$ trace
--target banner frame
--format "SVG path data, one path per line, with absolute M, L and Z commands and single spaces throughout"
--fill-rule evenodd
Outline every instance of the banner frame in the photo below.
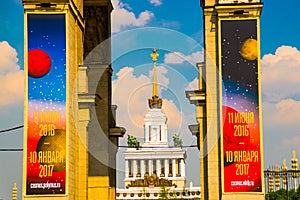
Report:
M 218 78 L 219 76 L 219 84 L 220 92 L 219 99 L 220 105 L 219 103 L 220 128 L 221 146 L 220 144 L 221 162 L 221 180 L 222 194 L 245 194 L 250 195 L 248 194 L 259 195 L 264 194 L 265 189 L 264 178 L 264 167 L 263 147 L 262 116 L 262 110 L 261 87 L 261 71 L 260 56 L 261 58 L 260 51 L 260 20 L 259 16 L 253 17 L 242 18 L 238 16 L 233 16 L 229 18 L 220 16 L 218 19 L 218 27 L 217 31 L 218 37 L 217 36 L 218 42 L 218 57 L 219 73 Z M 257 82 L 258 80 L 258 100 L 259 114 L 258 119 L 259 117 L 260 145 L 260 155 L 261 175 L 260 173 L 261 179 L 261 184 L 262 192 L 225 192 L 225 186 L 224 188 L 225 183 L 224 176 L 224 154 L 223 150 L 224 146 L 223 135 L 223 101 L 222 94 L 223 90 L 222 67 L 222 60 L 221 56 L 222 54 L 221 31 L 221 21 L 245 21 L 247 20 L 256 20 L 256 28 L 258 51 L 257 65 L 258 75 Z
M 27 198 L 44 197 L 64 197 L 68 196 L 69 192 L 68 182 L 69 178 L 69 164 L 68 160 L 69 156 L 69 139 L 68 141 L 69 133 L 69 94 L 68 90 L 69 86 L 69 82 L 68 53 L 69 45 L 68 40 L 69 42 L 68 34 L 69 36 L 68 29 L 68 10 L 56 11 L 26 11 L 25 9 L 24 16 L 24 118 L 23 153 L 23 181 L 22 179 L 23 185 L 23 197 Z M 42 15 L 64 15 L 65 25 L 65 36 L 66 44 L 65 42 L 66 52 L 65 62 L 66 68 L 66 89 L 65 87 L 66 93 L 66 105 L 65 103 L 66 109 L 66 139 L 66 158 L 65 156 L 66 162 L 66 166 L 65 171 L 66 169 L 65 182 L 65 194 L 27 194 L 26 190 L 27 190 L 27 150 L 28 124 L 28 15 Z

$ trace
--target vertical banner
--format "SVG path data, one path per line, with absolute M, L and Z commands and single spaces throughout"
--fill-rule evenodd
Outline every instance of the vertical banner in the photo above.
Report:
M 224 192 L 262 192 L 262 171 L 261 144 L 260 111 L 261 107 L 260 105 L 259 84 L 258 53 L 259 49 L 257 39 L 257 19 L 251 20 L 220 20 L 220 31 L 222 82 L 223 86 L 222 91 L 222 99 L 223 133 L 222 137 L 223 145 L 223 187 Z
M 27 14 L 27 26 L 28 56 L 27 70 L 28 74 L 27 79 L 28 84 L 27 121 L 28 121 L 26 139 L 27 148 L 26 187 L 26 195 L 36 195 L 65 194 L 66 176 L 66 29 L 65 14 Z

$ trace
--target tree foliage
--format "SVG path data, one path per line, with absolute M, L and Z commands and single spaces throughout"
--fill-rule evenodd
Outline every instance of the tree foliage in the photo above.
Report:
M 131 148 L 137 148 L 137 150 L 140 146 L 139 141 L 133 136 L 128 135 L 127 142 L 128 147 Z
M 268 192 L 270 193 L 266 194 L 265 199 L 268 200 L 300 200 L 300 186 L 299 186 L 296 191 L 293 189 L 289 190 L 288 194 L 288 198 L 287 195 L 286 189 L 280 189 L 276 191 L 272 192 Z
M 170 199 L 169 194 L 170 190 L 171 189 L 164 186 L 161 186 L 159 193 L 159 199 L 162 200 L 166 200 Z
M 174 134 L 176 135 L 172 136 L 174 145 L 175 147 L 179 147 L 183 146 L 183 142 L 181 138 L 180 139 L 180 134 Z
M 181 191 L 179 195 L 175 190 L 173 190 L 172 191 L 170 187 L 162 186 L 160 188 L 159 195 L 159 199 L 162 200 L 182 200 L 186 199 L 183 197 L 185 196 L 187 192 L 185 188 L 185 186 L 182 191 L 182 193 Z

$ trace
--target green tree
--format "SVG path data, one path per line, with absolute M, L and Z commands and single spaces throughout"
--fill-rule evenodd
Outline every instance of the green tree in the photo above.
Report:
M 169 200 L 170 198 L 169 194 L 170 190 L 170 188 L 168 188 L 163 185 L 163 186 L 160 187 L 159 195 L 159 199 L 162 200 Z
M 183 146 L 183 142 L 181 138 L 180 139 L 180 134 L 174 134 L 176 135 L 172 136 L 174 145 L 176 147 L 182 147 Z
M 127 142 L 128 147 L 131 148 L 137 148 L 137 150 L 140 146 L 139 141 L 133 136 L 128 135 Z
M 267 200 L 287 200 L 286 195 L 286 190 L 284 189 L 279 189 L 281 190 L 276 190 L 278 191 L 268 193 L 265 198 Z
M 268 200 L 300 200 L 300 186 L 299 186 L 296 191 L 293 189 L 289 190 L 288 195 L 288 199 L 287 197 L 287 193 L 285 189 L 280 189 L 276 191 L 272 192 L 268 192 L 270 193 L 266 194 L 265 199 Z
M 185 199 L 183 197 L 183 195 L 184 197 L 183 192 L 186 192 L 186 190 L 184 187 L 182 192 L 180 192 L 180 196 L 178 196 L 176 191 L 174 190 L 172 190 L 172 192 L 170 187 L 161 186 L 160 188 L 159 195 L 159 199 L 162 200 L 181 200 Z

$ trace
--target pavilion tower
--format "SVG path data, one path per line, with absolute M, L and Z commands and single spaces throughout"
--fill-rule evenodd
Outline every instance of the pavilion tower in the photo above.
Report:
M 138 178 L 147 178 L 151 177 L 158 180 L 162 178 L 166 180 L 170 180 L 171 182 L 179 187 L 183 187 L 185 184 L 185 151 L 179 147 L 171 148 L 168 141 L 167 122 L 167 118 L 162 109 L 162 99 L 158 95 L 158 90 L 156 68 L 156 62 L 159 55 L 155 48 L 152 52 L 151 57 L 153 61 L 154 69 L 153 91 L 152 98 L 148 100 L 149 109 L 144 119 L 144 140 L 141 145 L 141 149 L 129 148 L 124 152 L 125 158 L 125 188 Z
M 145 122 L 144 127 L 144 143 L 141 145 L 144 147 L 149 147 L 153 146 L 155 147 L 164 146 L 168 147 L 168 139 L 167 126 L 166 121 L 167 123 L 167 118 L 165 114 L 162 110 L 162 104 L 163 102 L 161 98 L 159 98 L 158 93 L 157 77 L 156 68 L 156 61 L 159 55 L 156 49 L 155 48 L 152 52 L 151 57 L 153 61 L 154 68 L 153 69 L 154 74 L 152 75 L 154 76 L 153 83 L 153 91 L 152 98 L 148 100 L 149 109 L 144 119 Z
M 185 171 L 185 164 L 186 152 L 179 146 L 171 146 L 168 141 L 167 118 L 166 114 L 162 111 L 163 100 L 158 95 L 158 90 L 156 70 L 156 62 L 159 55 L 155 48 L 152 52 L 151 57 L 153 61 L 154 69 L 153 91 L 152 98 L 148 100 L 149 109 L 144 118 L 144 140 L 139 147 L 129 148 L 124 152 L 125 162 L 125 172 L 124 185 L 125 189 L 117 189 L 117 199 L 120 200 L 129 198 L 127 195 L 131 195 L 129 199 L 144 199 L 145 197 L 151 199 L 159 199 L 158 193 L 159 193 L 162 187 L 168 187 L 171 193 L 180 197 L 189 195 L 185 187 L 186 182 Z M 199 187 L 193 187 L 192 189 L 194 197 L 200 197 L 200 191 Z

